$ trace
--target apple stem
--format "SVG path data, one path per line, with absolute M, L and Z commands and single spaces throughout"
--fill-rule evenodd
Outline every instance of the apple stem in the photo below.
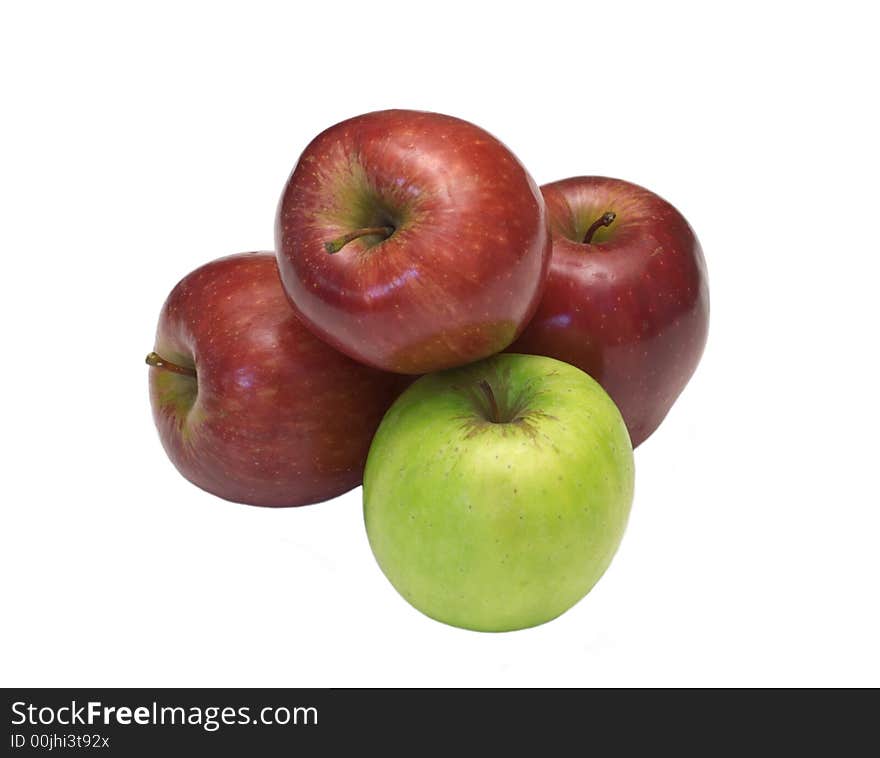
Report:
M 334 240 L 326 242 L 324 246 L 327 253 L 332 254 L 339 252 L 342 248 L 350 242 L 361 237 L 368 236 L 382 236 L 385 240 L 394 233 L 395 229 L 391 226 L 376 226 L 358 229 L 348 233 Z
M 146 363 L 152 367 L 158 368 L 179 374 L 196 378 L 197 374 L 194 368 L 185 367 L 171 362 L 164 359 L 155 352 L 150 352 L 146 357 Z
M 590 226 L 586 232 L 582 241 L 583 244 L 591 244 L 592 237 L 600 227 L 608 227 L 616 218 L 616 213 L 609 211 L 605 213 Z
M 483 392 L 488 402 L 491 416 L 489 420 L 493 423 L 501 423 L 499 409 L 495 395 L 490 384 L 485 380 L 481 380 L 478 385 Z

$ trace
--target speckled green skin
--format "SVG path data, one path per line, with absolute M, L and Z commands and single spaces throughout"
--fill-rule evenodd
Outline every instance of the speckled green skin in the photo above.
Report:
M 506 631 L 533 626 L 555 618 L 583 598 L 606 570 L 622 538 L 633 498 L 634 467 L 631 444 L 622 417 L 610 398 L 592 378 L 573 366 L 545 357 L 504 354 L 465 367 L 421 377 L 399 398 L 384 417 L 369 452 L 364 481 L 364 517 L 369 540 L 380 567 L 397 590 L 418 609 L 433 618 L 452 625 L 480 631 Z M 488 403 L 478 384 L 485 379 L 490 384 L 508 423 L 490 423 Z

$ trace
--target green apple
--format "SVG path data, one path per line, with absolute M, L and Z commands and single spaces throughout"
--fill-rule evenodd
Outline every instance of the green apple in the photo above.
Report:
M 555 359 L 504 353 L 471 365 L 421 377 L 393 404 L 380 425 L 369 451 L 364 480 L 364 517 L 370 544 L 382 571 L 402 596 L 426 615 L 452 625 L 480 631 L 509 631 L 547 622 L 570 608 L 594 586 L 610 563 L 624 532 L 633 497 L 634 468 L 631 442 L 619 410 L 598 383 L 581 370 Z

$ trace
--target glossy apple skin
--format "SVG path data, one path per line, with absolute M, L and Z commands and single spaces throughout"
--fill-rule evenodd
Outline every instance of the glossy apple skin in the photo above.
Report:
M 634 470 L 632 450 L 625 425 L 617 408 L 595 380 L 571 365 L 541 356 L 501 354 L 474 364 L 420 378 L 397 400 L 384 418 L 370 449 L 364 483 L 364 516 L 369 542 L 382 571 L 405 599 L 430 617 L 456 626 L 483 631 L 511 631 L 550 621 L 580 600 L 604 574 L 622 538 L 633 498 Z M 482 381 L 492 390 L 500 411 L 494 422 L 479 385 Z
M 709 316 L 709 294 L 706 266 L 701 246 L 687 221 L 673 206 L 649 190 L 621 180 L 602 177 L 575 177 L 542 186 L 550 220 L 553 245 L 551 268 L 544 296 L 535 317 L 510 351 L 550 356 L 577 366 L 594 377 L 606 390 L 620 409 L 635 447 L 655 432 L 696 369 L 707 339 Z M 607 228 L 599 229 L 590 245 L 579 244 L 590 224 L 608 210 L 616 213 L 616 220 Z
M 161 311 L 154 351 L 167 360 L 196 369 L 197 379 L 150 367 L 149 386 L 154 418 L 164 448 L 177 469 L 194 484 L 227 500 L 259 506 L 296 506 L 327 500 L 360 484 L 371 439 L 383 415 L 402 389 L 401 378 L 357 364 L 312 336 L 293 313 L 282 290 L 274 253 L 249 253 L 220 258 L 190 273 L 172 290 Z
M 316 137 L 303 153 L 284 190 L 277 213 L 276 240 L 281 278 L 294 307 L 316 335 L 356 360 L 381 369 L 407 374 L 420 374 L 471 362 L 502 350 L 514 340 L 536 310 L 545 283 L 550 251 L 547 219 L 541 193 L 517 158 L 497 139 L 473 124 L 441 114 L 395 110 L 365 114 L 337 124 Z M 391 224 L 396 231 L 389 237 L 360 238 L 333 255 L 326 252 L 325 243 L 358 228 Z

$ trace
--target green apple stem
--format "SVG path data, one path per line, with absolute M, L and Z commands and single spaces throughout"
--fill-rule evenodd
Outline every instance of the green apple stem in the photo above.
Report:
M 196 379 L 197 374 L 194 368 L 182 366 L 163 359 L 161 356 L 154 352 L 150 352 L 146 358 L 146 363 L 152 367 L 191 377 Z
M 348 233 L 332 241 L 325 242 L 325 249 L 327 253 L 332 254 L 339 252 L 342 248 L 350 242 L 361 237 L 368 236 L 380 236 L 386 239 L 392 235 L 395 230 L 393 226 L 376 226 L 358 229 Z
M 608 227 L 616 218 L 616 213 L 609 211 L 605 213 L 590 226 L 586 232 L 582 241 L 585 244 L 591 244 L 592 237 L 600 227 Z
M 488 402 L 490 414 L 490 421 L 493 423 L 501 423 L 501 419 L 497 400 L 491 386 L 487 380 L 481 380 L 478 385 L 484 394 Z

